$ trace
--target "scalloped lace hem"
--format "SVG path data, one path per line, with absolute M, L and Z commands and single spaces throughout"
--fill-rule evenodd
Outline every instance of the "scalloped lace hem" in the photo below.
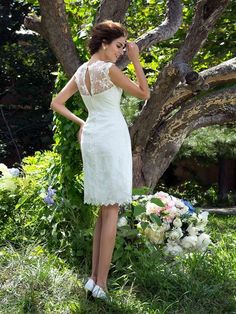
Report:
M 121 205 L 130 204 L 132 202 L 132 198 L 130 197 L 129 199 L 125 199 L 125 200 L 122 199 L 114 201 L 115 200 L 110 200 L 104 201 L 104 202 L 92 199 L 87 199 L 83 201 L 85 202 L 83 203 L 97 206 L 101 205 L 99 206 L 106 205 L 104 206 L 110 205 L 114 205 L 116 204 Z

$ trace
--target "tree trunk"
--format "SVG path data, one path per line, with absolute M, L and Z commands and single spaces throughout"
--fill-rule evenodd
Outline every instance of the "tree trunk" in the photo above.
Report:
M 219 178 L 218 182 L 219 188 L 219 193 L 218 198 L 219 196 L 219 202 L 225 202 L 230 191 L 234 193 L 235 195 L 236 191 L 236 161 L 231 159 L 220 158 L 219 163 Z

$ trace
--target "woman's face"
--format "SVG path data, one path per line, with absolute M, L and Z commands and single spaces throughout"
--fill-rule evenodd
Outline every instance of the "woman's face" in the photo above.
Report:
M 119 57 L 124 54 L 124 50 L 126 45 L 126 37 L 119 37 L 111 42 L 110 44 L 103 44 L 104 52 L 106 56 L 107 59 L 113 62 L 116 62 Z

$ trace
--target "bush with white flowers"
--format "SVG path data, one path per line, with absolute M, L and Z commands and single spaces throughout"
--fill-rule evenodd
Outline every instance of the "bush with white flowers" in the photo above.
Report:
M 205 231 L 208 220 L 208 212 L 197 212 L 188 201 L 181 200 L 164 192 L 158 192 L 153 195 L 148 195 L 134 196 L 132 204 L 133 212 L 136 222 L 135 226 L 138 231 L 140 236 L 143 237 L 154 245 L 159 247 L 162 246 L 166 254 L 175 255 L 180 255 L 184 253 L 195 251 L 205 251 L 211 242 L 210 237 Z M 118 227 L 121 228 L 129 223 L 125 217 L 126 213 L 125 211 L 119 219 Z

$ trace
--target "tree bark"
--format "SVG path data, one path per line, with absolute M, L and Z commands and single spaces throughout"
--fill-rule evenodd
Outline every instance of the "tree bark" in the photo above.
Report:
M 235 182 L 236 172 L 236 161 L 231 159 L 227 159 L 222 157 L 219 161 L 219 178 L 218 183 L 219 189 L 219 193 L 218 198 L 219 196 L 219 202 L 224 202 L 226 199 L 230 191 L 235 193 L 236 195 L 236 186 Z
M 98 14 L 95 20 L 96 24 L 101 22 L 107 19 L 113 20 L 113 21 L 122 23 L 124 19 L 125 15 L 126 12 L 130 4 L 131 0 L 118 0 L 120 1 L 114 0 L 102 0 Z
M 210 88 L 213 88 L 221 85 L 228 84 L 236 82 L 236 57 L 226 61 L 218 65 L 203 71 L 200 74 L 204 81 L 204 82 L 208 84 Z M 196 90 L 190 86 L 186 84 L 180 84 L 175 90 L 172 97 L 169 98 L 165 104 L 164 109 L 160 112 L 161 117 L 166 116 L 183 103 L 192 98 L 196 96 Z
M 24 23 L 25 27 L 37 32 L 42 35 L 47 42 L 54 53 L 56 57 L 61 64 L 64 70 L 68 77 L 71 77 L 81 63 L 78 56 L 77 57 L 76 49 L 71 36 L 71 33 L 66 14 L 65 9 L 65 5 L 63 0 L 56 0 L 52 1 L 40 0 L 41 19 L 38 17 L 26 17 Z

